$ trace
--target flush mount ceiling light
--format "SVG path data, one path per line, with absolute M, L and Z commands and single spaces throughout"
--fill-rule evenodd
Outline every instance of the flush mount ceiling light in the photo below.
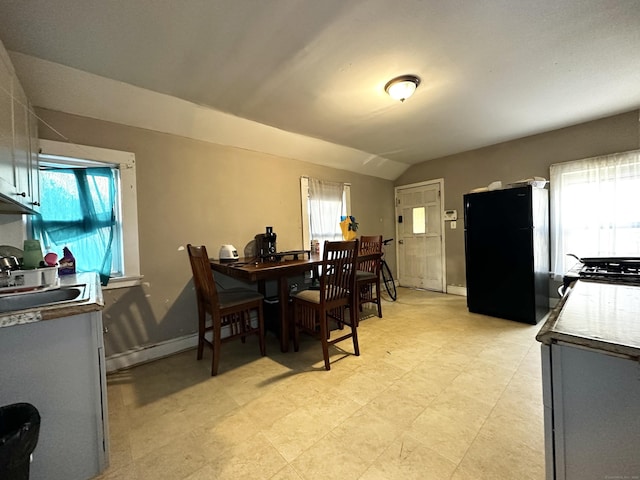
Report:
M 385 91 L 394 99 L 402 102 L 406 99 L 412 96 L 420 82 L 419 77 L 412 75 L 403 75 L 390 80 L 385 86 Z

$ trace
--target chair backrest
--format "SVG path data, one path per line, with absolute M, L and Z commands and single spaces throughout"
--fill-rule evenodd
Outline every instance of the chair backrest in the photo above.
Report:
M 320 282 L 321 302 L 330 303 L 339 303 L 350 298 L 355 291 L 355 284 L 356 276 L 355 274 L 359 241 L 354 239 L 353 241 L 337 241 L 335 242 L 325 241 L 323 253 L 322 274 L 320 278 Z
M 188 243 L 187 248 L 191 265 L 198 302 L 212 307 L 218 305 L 218 295 L 208 255 L 205 246 L 194 246 Z
M 382 235 L 378 236 L 361 236 L 360 239 L 359 255 L 362 256 L 370 254 L 382 254 Z M 358 268 L 359 270 L 377 274 L 380 266 L 380 258 L 376 259 L 366 260 L 360 262 Z

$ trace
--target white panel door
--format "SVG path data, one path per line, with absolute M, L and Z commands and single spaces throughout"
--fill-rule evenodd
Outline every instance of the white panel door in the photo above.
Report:
M 417 185 L 396 188 L 396 212 L 398 219 L 397 227 L 398 235 L 398 266 L 399 282 L 401 286 L 440 291 L 445 291 L 444 278 L 442 223 L 441 180 Z

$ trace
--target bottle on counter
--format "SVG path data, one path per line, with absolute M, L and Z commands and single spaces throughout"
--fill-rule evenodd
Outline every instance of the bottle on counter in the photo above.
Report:
M 59 272 L 58 270 L 59 275 L 68 275 L 76 273 L 76 265 L 75 258 L 71 252 L 67 247 L 63 247 L 63 256 L 61 260 L 60 258 L 59 265 Z
M 41 246 L 39 240 L 24 240 L 23 249 L 24 252 L 23 257 L 23 267 L 25 270 L 29 270 L 38 268 L 42 265 L 39 264 L 43 261 L 43 256 Z

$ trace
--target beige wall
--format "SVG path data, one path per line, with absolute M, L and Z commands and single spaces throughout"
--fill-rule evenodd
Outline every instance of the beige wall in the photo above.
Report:
M 360 224 L 359 234 L 393 236 L 393 183 L 389 181 L 298 161 L 72 115 L 38 108 L 38 115 L 73 143 L 133 152 L 136 157 L 141 272 L 144 276 L 143 286 L 105 291 L 104 322 L 109 331 L 105 336 L 107 356 L 196 332 L 195 296 L 191 284 L 191 273 L 186 252 L 180 248 L 190 243 L 206 245 L 211 256 L 217 256 L 220 245 L 230 243 L 240 250 L 268 225 L 277 233 L 278 250 L 302 249 L 302 234 L 299 179 L 302 175 L 351 183 L 352 213 Z M 41 123 L 39 135 L 42 139 L 61 140 L 59 136 Z
M 240 250 L 269 224 L 278 235 L 279 250 L 302 248 L 299 177 L 304 175 L 351 183 L 352 211 L 360 224 L 360 235 L 382 234 L 386 238 L 395 237 L 393 187 L 444 177 L 444 208 L 459 210 L 458 230 L 445 229 L 447 285 L 465 285 L 462 194 L 498 179 L 506 183 L 531 176 L 549 177 L 549 164 L 597 155 L 640 148 L 638 110 L 559 130 L 425 162 L 411 168 L 394 182 L 298 161 L 38 108 L 41 118 L 74 143 L 134 152 L 136 156 L 141 270 L 144 277 L 142 286 L 105 291 L 104 323 L 108 330 L 105 339 L 108 356 L 194 333 L 196 329 L 195 299 L 186 252 L 180 248 L 190 243 L 207 245 L 212 256 L 216 256 L 221 244 L 232 243 Z M 39 135 L 42 139 L 61 140 L 51 129 L 41 124 Z M 386 250 L 391 264 L 395 265 L 393 248 Z
M 394 182 L 396 186 L 410 184 L 432 179 L 444 178 L 444 209 L 456 209 L 458 213 L 458 229 L 451 230 L 447 221 L 445 233 L 447 285 L 465 286 L 463 194 L 475 188 L 485 186 L 497 180 L 507 183 L 535 176 L 549 178 L 549 168 L 551 164 L 610 153 L 626 151 L 640 148 L 639 110 L 630 112 L 582 124 L 429 161 L 416 165 L 409 169 Z

